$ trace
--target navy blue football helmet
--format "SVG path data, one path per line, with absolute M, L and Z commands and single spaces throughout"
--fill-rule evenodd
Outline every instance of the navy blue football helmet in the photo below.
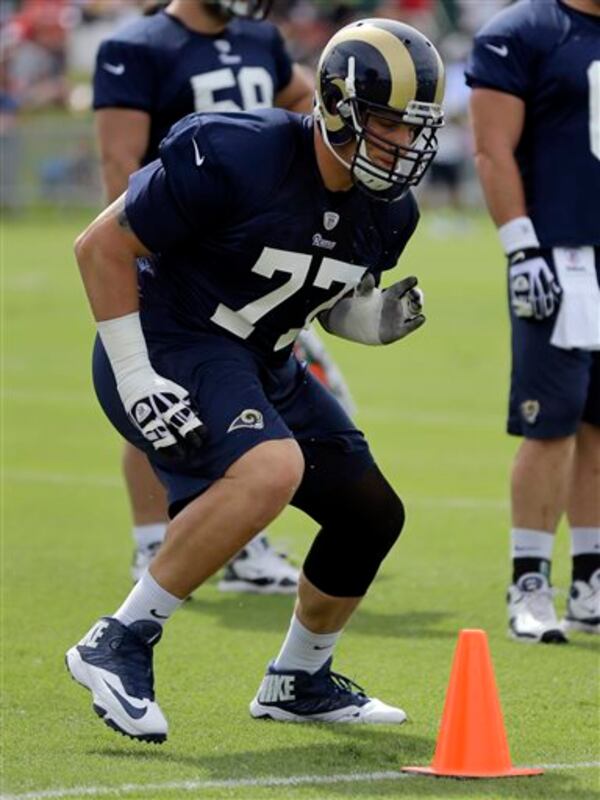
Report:
M 437 130 L 445 123 L 441 105 L 445 82 L 444 65 L 434 45 L 422 34 L 410 26 L 397 21 L 377 18 L 355 22 L 341 29 L 328 43 L 321 57 L 318 70 L 316 96 L 316 115 L 324 141 L 335 157 L 349 169 L 356 185 L 372 197 L 390 202 L 399 199 L 422 180 L 438 149 Z M 409 145 L 398 145 L 369 129 L 369 120 L 374 116 L 411 127 L 413 136 Z M 353 141 L 357 144 L 352 160 L 346 160 L 337 149 Z M 390 165 L 383 167 L 368 155 L 374 147 L 385 154 Z

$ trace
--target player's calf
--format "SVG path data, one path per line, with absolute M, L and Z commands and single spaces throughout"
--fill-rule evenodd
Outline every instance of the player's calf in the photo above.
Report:
M 407 718 L 404 711 L 368 697 L 364 691 L 351 681 L 331 671 L 332 652 L 345 624 L 367 590 L 384 558 L 399 536 L 404 523 L 404 506 L 376 466 L 372 464 L 352 483 L 328 487 L 307 479 L 294 502 L 313 516 L 322 526 L 304 564 L 304 575 L 300 581 L 298 603 L 285 640 L 277 658 L 269 667 L 257 695 L 249 706 L 252 717 L 297 722 L 338 722 L 401 723 Z

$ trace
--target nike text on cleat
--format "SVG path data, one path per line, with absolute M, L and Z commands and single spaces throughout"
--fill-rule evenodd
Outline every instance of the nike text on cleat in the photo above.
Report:
M 125 626 L 114 618 L 104 617 L 97 622 L 80 642 L 66 653 L 66 666 L 72 677 L 91 692 L 93 709 L 110 728 L 131 738 L 147 742 L 161 743 L 166 740 L 168 727 L 166 719 L 154 698 L 152 658 L 152 648 L 161 638 L 162 628 L 158 623 L 144 620 Z
M 305 722 L 402 724 L 406 719 L 406 713 L 401 709 L 390 706 L 374 698 L 369 698 L 359 686 L 347 678 L 331 671 L 331 659 L 329 659 L 317 673 L 313 674 L 302 671 L 279 672 L 270 664 L 255 698 L 250 703 L 250 713 L 253 718 L 289 722 Z
M 564 643 L 568 641 L 557 618 L 554 606 L 554 593 L 545 576 L 539 573 L 526 573 L 519 578 L 516 584 L 509 586 L 507 597 L 507 602 L 509 622 L 509 635 L 517 641 L 532 643 Z
M 563 622 L 563 628 L 567 630 L 575 630 L 593 634 L 600 634 L 600 568 L 592 574 L 589 581 L 575 580 L 570 587 L 566 613 Z
M 222 577 L 218 584 L 218 590 L 225 592 L 241 592 L 259 594 L 295 594 L 298 587 L 299 571 L 289 563 L 286 557 L 276 552 L 271 546 L 265 536 L 260 536 L 252 541 L 226 566 Z

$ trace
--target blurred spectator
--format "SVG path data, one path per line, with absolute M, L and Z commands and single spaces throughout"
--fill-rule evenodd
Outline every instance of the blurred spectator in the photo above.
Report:
M 64 106 L 67 98 L 66 65 L 66 41 L 69 24 L 69 15 L 74 8 L 68 0 L 24 0 L 17 12 L 5 22 L 2 31 L 2 47 L 10 84 L 20 106 L 27 108 L 37 108 L 54 105 Z
M 510 0 L 478 0 L 474 3 L 473 0 L 456 0 L 459 9 L 458 26 L 462 31 L 469 34 L 473 34 L 482 27 L 484 23 L 497 13 L 504 6 L 509 4 Z
M 285 36 L 294 59 L 314 68 L 325 44 L 338 29 L 356 19 L 367 16 L 388 17 L 405 21 L 430 35 L 436 30 L 433 0 L 347 0 L 343 2 L 316 2 L 312 0 L 279 0 L 275 4 L 273 17 Z
M 384 17 L 399 20 L 413 26 L 431 38 L 435 38 L 438 31 L 435 10 L 435 3 L 431 0 L 382 0 L 377 5 L 374 11 L 374 16 Z
M 46 202 L 58 205 L 78 200 L 86 195 L 86 187 L 92 185 L 95 179 L 94 144 L 87 136 L 74 143 L 67 154 L 53 155 L 47 158 L 40 163 L 39 174 L 41 189 L 41 198 Z
M 460 33 L 452 33 L 441 41 L 440 51 L 446 67 L 446 91 L 444 101 L 446 124 L 439 134 L 440 147 L 429 173 L 429 202 L 435 205 L 449 205 L 454 212 L 463 211 L 463 185 L 466 178 L 474 176 L 468 171 L 472 149 L 468 118 L 469 90 L 465 82 L 464 73 L 471 42 L 470 38 Z
M 20 144 L 17 127 L 17 120 L 18 104 L 10 83 L 4 50 L 0 56 L 0 210 L 5 211 L 15 211 L 19 206 L 20 202 L 18 182 L 18 168 L 20 160 Z

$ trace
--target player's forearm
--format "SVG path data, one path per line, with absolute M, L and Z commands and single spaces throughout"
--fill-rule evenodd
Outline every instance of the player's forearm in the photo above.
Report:
M 119 197 L 127 189 L 129 176 L 138 169 L 140 168 L 140 160 L 134 156 L 126 154 L 114 155 L 106 154 L 102 156 L 101 165 L 101 172 L 105 196 L 107 203 L 111 203 Z
M 83 238 L 78 239 L 76 246 L 76 255 L 84 285 L 95 319 L 101 321 L 124 316 L 138 310 L 139 306 L 135 260 L 111 253 L 100 245 L 86 241 L 85 234 Z
M 101 321 L 122 317 L 137 311 L 139 307 L 136 258 L 148 253 L 130 231 L 124 212 L 124 198 L 121 197 L 100 215 L 78 238 L 75 245 L 75 253 L 84 285 L 95 319 Z
M 314 77 L 312 73 L 308 68 L 298 64 L 294 65 L 292 80 L 289 85 L 278 94 L 275 100 L 275 105 L 279 107 L 295 113 L 309 114 L 313 111 L 315 84 Z
M 95 122 L 96 134 L 101 161 L 102 176 L 107 202 L 112 202 L 126 190 L 129 176 L 140 167 L 148 146 L 150 135 L 150 117 L 148 113 L 137 110 L 124 108 L 103 108 L 95 112 Z
M 523 185 L 518 166 L 513 154 L 509 152 L 492 152 L 478 151 L 475 156 L 476 165 L 486 202 L 491 216 L 498 228 L 515 218 L 527 216 L 526 203 Z
M 304 114 L 309 114 L 312 112 L 314 103 L 314 91 L 311 89 L 294 99 L 292 103 L 287 106 L 287 110 L 295 113 Z

